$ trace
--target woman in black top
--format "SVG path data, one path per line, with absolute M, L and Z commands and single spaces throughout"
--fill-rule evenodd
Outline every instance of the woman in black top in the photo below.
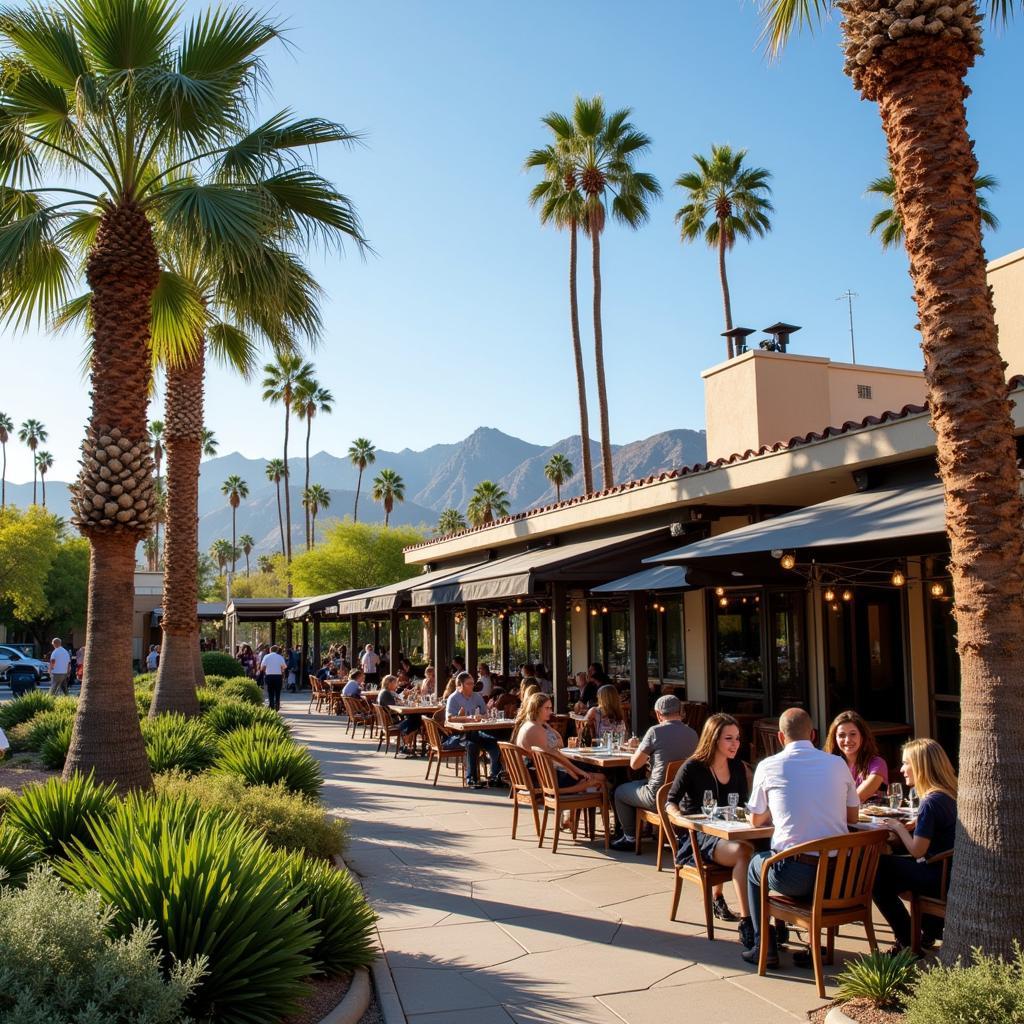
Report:
M 680 769 L 668 794 L 667 803 L 674 806 L 684 815 L 702 814 L 703 794 L 709 790 L 715 794 L 716 806 L 727 806 L 730 792 L 737 794 L 739 805 L 745 805 L 749 797 L 750 777 L 748 768 L 738 757 L 741 738 L 739 723 L 732 716 L 719 713 L 710 716 L 704 725 L 698 745 L 693 755 Z M 693 849 L 689 830 L 676 831 L 679 842 L 677 864 L 693 864 L 696 854 L 705 862 L 730 867 L 740 909 L 739 932 L 741 941 L 746 948 L 752 948 L 754 939 L 748 904 L 746 878 L 753 847 L 745 842 L 720 839 L 701 832 L 693 832 L 698 850 Z M 726 904 L 720 885 L 714 893 L 713 911 L 716 918 L 733 922 L 737 918 Z

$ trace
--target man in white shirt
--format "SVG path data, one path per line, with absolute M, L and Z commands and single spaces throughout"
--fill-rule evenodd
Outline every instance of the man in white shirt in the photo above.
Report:
M 269 708 L 280 711 L 280 699 L 284 674 L 287 668 L 286 659 L 282 656 L 278 645 L 274 645 L 263 657 L 261 665 L 267 692 Z
M 380 658 L 374 650 L 373 645 L 368 643 L 365 647 L 360 659 L 360 666 L 368 686 L 377 682 L 378 668 L 380 662 Z
M 479 663 L 478 668 L 478 683 L 480 687 L 479 693 L 486 699 L 489 699 L 492 693 L 493 687 L 492 679 L 489 671 L 489 667 L 487 663 Z
M 748 875 L 749 906 L 754 932 L 754 946 L 741 954 L 748 963 L 758 963 L 760 934 L 761 865 L 768 857 L 801 844 L 848 833 L 848 825 L 857 821 L 860 802 L 853 778 L 843 759 L 816 749 L 812 743 L 813 727 L 810 717 L 804 709 L 790 708 L 779 719 L 779 740 L 784 746 L 780 753 L 763 759 L 755 769 L 748 808 L 753 826 L 774 825 L 771 850 L 755 854 L 751 860 Z M 795 898 L 808 896 L 814 888 L 817 864 L 812 856 L 779 861 L 769 869 L 767 879 L 771 890 Z M 769 931 L 768 966 L 778 965 L 778 953 L 774 930 Z
M 151 644 L 146 660 L 146 664 L 148 672 L 154 672 L 157 670 L 159 662 L 159 647 L 155 644 Z
M 51 680 L 49 690 L 50 695 L 68 692 L 67 685 L 67 675 L 70 663 L 70 654 L 62 645 L 61 638 L 53 638 L 52 643 L 52 649 L 49 661 L 49 669 Z

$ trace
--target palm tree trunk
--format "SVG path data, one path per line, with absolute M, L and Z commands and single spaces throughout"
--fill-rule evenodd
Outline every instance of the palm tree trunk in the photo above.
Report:
M 290 415 L 290 403 L 285 401 L 285 426 L 283 459 L 285 471 L 285 501 L 286 519 L 285 550 L 286 562 L 290 566 L 292 558 L 291 517 L 290 490 L 290 476 L 288 470 L 288 450 Z
M 246 569 L 246 577 L 249 578 L 250 574 L 250 566 L 249 553 L 245 551 Z
M 890 154 L 918 309 L 939 471 L 944 487 L 961 672 L 961 736 L 957 834 L 942 959 L 949 964 L 975 947 L 1011 958 L 1013 938 L 1024 934 L 1024 903 L 1011 898 L 992 905 L 992 893 L 1013 894 L 1024 888 L 1024 860 L 1020 856 L 1020 832 L 1024 817 L 1024 792 L 1019 783 L 1024 770 L 1024 636 L 1022 503 L 1011 414 L 986 270 L 974 178 L 978 170 L 966 124 L 963 78 L 971 59 L 962 44 L 934 37 L 898 49 L 904 61 L 873 69 L 879 77 L 865 83 L 865 94 L 878 100 Z
M 231 502 L 232 516 L 232 573 L 234 574 L 236 570 L 236 517 L 237 507 L 233 501 Z
M 41 483 L 42 502 L 42 506 L 45 510 L 46 506 L 45 474 L 41 473 L 40 475 Z
M 284 523 L 282 511 L 281 496 L 281 482 L 279 478 L 276 482 L 277 500 L 277 506 L 282 547 L 282 555 L 286 554 L 285 536 Z
M 722 292 L 726 331 L 731 331 L 733 327 L 731 309 L 731 301 L 726 270 L 726 239 L 723 222 L 719 219 L 718 261 L 720 280 Z M 732 338 L 727 338 L 727 354 L 729 359 L 733 358 L 735 354 Z
M 353 521 L 358 523 L 358 505 L 360 494 L 363 471 L 362 467 L 360 467 L 357 482 L 357 487 L 354 506 L 354 512 Z
M 154 524 L 155 556 L 156 565 L 159 566 L 160 534 L 160 521 L 158 516 Z M 158 460 L 156 466 L 157 491 L 159 492 L 161 480 L 160 463 Z
M 37 505 L 37 468 L 34 459 L 34 450 L 33 452 L 33 497 L 32 504 Z
M 0 510 L 6 507 L 6 468 L 7 464 L 6 451 L 6 442 L 1 446 L 3 461 L 2 472 L 0 472 Z
M 574 220 L 570 226 L 570 254 L 569 277 L 570 309 L 571 328 L 578 397 L 584 482 L 584 494 L 593 493 L 593 470 L 590 446 L 589 423 L 584 363 L 579 322 L 577 282 L 578 227 Z
M 122 791 L 151 787 L 151 775 L 138 720 L 132 677 L 132 639 L 135 551 L 139 539 L 150 531 L 154 497 L 153 464 L 147 428 L 147 407 L 151 369 L 149 341 L 152 296 L 159 279 L 159 264 L 149 221 L 135 204 L 120 202 L 103 213 L 95 241 L 87 259 L 87 279 L 92 290 L 93 356 L 91 363 L 92 410 L 83 447 L 82 468 L 71 495 L 75 523 L 91 543 L 85 673 L 63 775 L 94 772 L 98 782 L 114 781 Z M 111 479 L 121 487 L 121 495 L 113 499 Z
M 556 503 L 560 503 L 560 484 L 556 482 L 555 487 L 556 485 Z
M 307 430 L 305 442 L 305 473 L 304 494 L 308 492 L 310 473 L 309 456 L 312 416 L 308 414 L 307 408 Z M 307 551 L 312 547 L 311 539 L 310 510 L 304 506 L 305 517 L 305 531 L 304 533 Z
M 310 547 L 311 549 L 315 544 L 315 513 L 310 516 L 310 536 L 311 540 Z
M 204 414 L 205 343 L 201 343 L 194 359 L 188 365 L 168 367 L 165 399 L 166 505 L 167 523 L 165 543 L 161 656 L 149 716 L 171 711 L 193 716 L 200 712 L 195 688 L 202 683 L 201 666 L 197 677 L 198 627 L 197 617 L 198 579 L 196 552 L 198 545 L 198 494 Z
M 608 409 L 603 354 L 603 334 L 601 312 L 600 230 L 595 216 L 591 223 L 593 283 L 593 308 L 596 374 L 600 417 L 603 488 L 607 489 L 614 485 Z

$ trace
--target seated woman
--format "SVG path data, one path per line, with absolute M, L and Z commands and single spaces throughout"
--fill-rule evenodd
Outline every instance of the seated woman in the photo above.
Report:
M 560 752 L 562 736 L 548 724 L 553 711 L 552 697 L 535 691 L 523 705 L 513 731 L 516 744 L 528 751 L 538 748 L 547 752 L 555 759 L 559 790 L 564 793 L 576 793 L 585 791 L 604 784 L 604 777 L 599 773 L 588 773 L 577 766 Z
M 587 712 L 585 727 L 589 728 L 590 735 L 597 739 L 602 739 L 608 733 L 613 733 L 620 730 L 627 731 L 626 719 L 618 691 L 614 685 L 607 684 L 600 687 L 597 693 L 597 704 Z
M 389 708 L 398 704 L 397 692 L 398 682 L 398 677 L 393 674 L 386 674 L 381 681 L 381 686 L 377 701 L 378 705 L 385 708 Z
M 897 838 L 901 855 L 883 855 L 880 860 L 873 893 L 875 904 L 892 929 L 896 939 L 894 951 L 912 946 L 911 918 L 899 894 L 907 892 L 938 896 L 943 865 L 924 863 L 928 859 L 953 848 L 957 810 L 957 776 L 943 748 L 934 739 L 924 738 L 910 741 L 904 745 L 901 771 L 908 787 L 914 787 L 920 800 L 919 810 L 912 834 L 902 822 L 893 818 L 883 819 Z M 942 921 L 926 915 L 923 922 L 924 946 L 929 949 L 941 935 Z
M 714 792 L 717 806 L 727 805 L 729 794 L 736 793 L 740 807 L 749 799 L 751 775 L 748 768 L 738 757 L 742 733 L 736 719 L 727 714 L 717 713 L 710 716 L 704 724 L 697 748 L 679 771 L 667 796 L 667 803 L 684 815 L 702 814 L 703 793 L 708 790 Z M 754 934 L 748 906 L 747 872 L 754 847 L 745 842 L 720 839 L 701 832 L 694 833 L 699 850 L 693 850 L 689 831 L 677 829 L 678 843 L 677 864 L 693 864 L 695 856 L 701 856 L 704 863 L 712 863 L 732 868 L 732 877 L 740 910 L 739 933 L 742 944 L 749 950 L 754 946 Z M 716 887 L 712 908 L 715 918 L 728 921 L 737 919 L 726 903 L 721 887 Z
M 823 750 L 844 757 L 856 784 L 858 793 L 862 804 L 888 787 L 888 768 L 883 758 L 879 756 L 877 744 L 867 724 L 856 711 L 844 711 L 838 715 L 830 725 Z

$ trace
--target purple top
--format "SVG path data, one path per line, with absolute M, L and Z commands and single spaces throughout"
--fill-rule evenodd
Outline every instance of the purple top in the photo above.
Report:
M 854 778 L 855 784 L 859 787 L 869 775 L 877 775 L 881 777 L 883 785 L 887 786 L 889 781 L 887 764 L 881 757 L 876 755 L 869 762 L 866 772 L 863 773 L 856 771 L 851 767 L 851 773 Z

